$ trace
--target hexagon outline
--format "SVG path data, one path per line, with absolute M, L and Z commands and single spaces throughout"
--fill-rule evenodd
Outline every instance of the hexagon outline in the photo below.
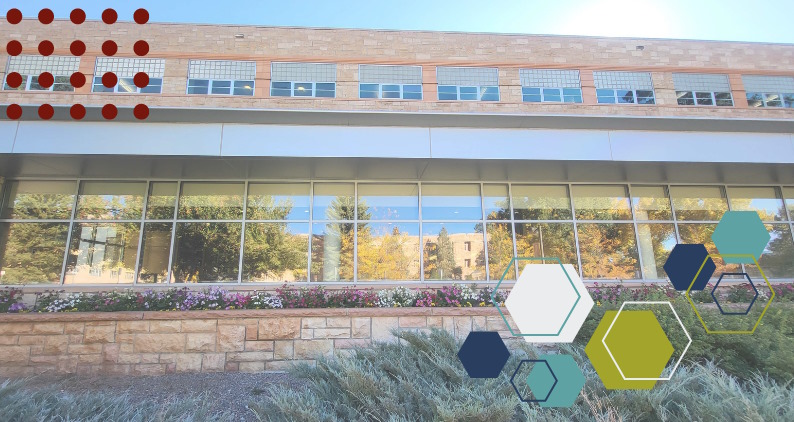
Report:
M 559 258 L 555 257 L 512 257 L 506 269 L 503 273 L 499 281 L 495 286 L 491 294 L 492 303 L 493 303 L 509 330 L 513 336 L 527 337 L 546 336 L 559 336 L 563 330 L 571 315 L 581 299 L 581 295 L 565 269 Z M 522 260 L 536 261 L 549 260 L 556 261 L 560 266 L 574 291 L 577 296 L 577 298 L 571 308 L 557 333 L 529 333 L 525 334 L 521 333 L 515 333 L 495 299 L 496 292 L 506 276 L 514 262 Z M 518 278 L 515 283 L 518 283 Z
M 614 363 L 624 381 L 669 381 L 672 377 L 677 369 L 688 349 L 692 343 L 692 339 L 671 303 L 668 301 L 624 301 L 602 339 L 602 343 L 607 351 L 607 352 Z M 688 339 L 688 342 L 676 363 L 675 364 L 670 374 L 666 377 L 649 378 L 641 377 L 626 377 L 620 367 L 608 346 L 606 343 L 606 339 L 626 304 L 667 304 L 672 311 L 675 317 Z
M 758 291 L 749 275 L 743 272 L 739 273 L 733 273 L 730 272 L 726 273 L 722 273 L 719 278 L 719 279 L 712 289 L 710 293 L 713 299 L 716 304 L 722 315 L 748 315 L 759 295 Z M 750 302 L 745 312 L 725 312 L 722 308 L 714 293 L 725 275 L 741 275 L 745 277 L 749 282 L 755 293 L 754 297 Z
M 696 275 L 695 278 L 685 293 L 686 296 L 697 317 L 708 334 L 745 334 L 749 335 L 754 333 L 772 302 L 775 297 L 775 292 L 771 284 L 764 273 L 762 268 L 754 256 L 750 254 L 728 254 L 724 255 L 714 254 L 709 254 Z M 710 330 L 706 324 L 697 308 L 691 298 L 690 291 L 701 270 L 709 258 L 714 257 L 720 258 L 727 257 L 751 257 L 759 272 L 772 293 L 756 323 L 751 330 Z
M 527 403 L 541 403 L 547 401 L 551 395 L 558 382 L 558 378 L 554 372 L 546 359 L 524 359 L 519 362 L 519 364 L 510 379 L 511 386 L 513 387 L 521 401 Z M 514 380 L 520 369 L 523 364 L 528 362 L 541 363 L 541 362 L 545 364 L 549 370 L 550 373 L 554 379 L 554 382 L 548 392 L 545 398 L 541 400 L 535 399 L 525 399 L 518 390 L 514 382 Z

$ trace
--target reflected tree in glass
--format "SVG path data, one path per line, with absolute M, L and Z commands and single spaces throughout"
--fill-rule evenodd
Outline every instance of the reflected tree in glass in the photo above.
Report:
M 637 279 L 641 278 L 638 260 L 636 242 L 633 225 L 620 223 L 580 223 L 577 227 L 580 247 L 583 277 L 591 279 Z
M 461 280 L 463 271 L 461 266 L 457 265 L 453 244 L 446 227 L 442 227 L 435 242 L 426 241 L 424 246 L 423 257 L 425 262 L 424 269 L 426 279 L 447 280 Z
M 516 223 L 516 238 L 518 257 L 555 257 L 560 259 L 561 263 L 573 265 L 578 270 L 573 223 Z M 531 262 L 522 262 L 522 264 L 532 263 Z
M 70 249 L 67 258 L 67 269 L 64 279 L 64 284 L 130 283 L 134 282 L 134 273 L 137 256 L 140 223 L 102 223 L 77 223 L 73 224 Z
M 309 227 L 308 223 L 247 223 L 245 229 L 245 239 L 243 273 L 243 281 L 307 281 L 308 249 L 308 235 Z M 290 210 L 285 210 L 288 214 Z
M 221 281 L 236 281 L 238 277 L 241 231 L 241 223 L 224 223 L 193 222 L 189 223 L 178 223 L 174 247 L 173 272 L 174 281 L 187 283 Z
M 68 223 L 0 223 L 0 284 L 60 283 L 61 273 L 68 231 Z
M 418 223 L 404 223 L 382 224 L 365 223 L 359 224 L 358 237 L 358 280 L 419 280 L 419 250 Z

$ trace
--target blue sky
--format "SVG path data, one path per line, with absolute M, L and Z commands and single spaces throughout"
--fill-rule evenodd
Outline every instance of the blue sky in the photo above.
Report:
M 73 7 L 81 7 L 91 19 L 98 19 L 103 9 L 112 3 L 123 20 L 132 20 L 132 12 L 140 6 L 149 10 L 152 22 L 224 23 L 229 24 L 358 28 L 440 30 L 456 31 L 675 38 L 794 43 L 794 0 L 478 0 L 306 0 L 280 1 L 258 0 L 194 1 L 148 0 L 114 2 L 94 0 L 76 1 L 4 1 L 4 8 L 19 7 L 25 17 L 35 17 L 41 7 L 49 7 L 55 12 L 56 18 L 66 18 Z

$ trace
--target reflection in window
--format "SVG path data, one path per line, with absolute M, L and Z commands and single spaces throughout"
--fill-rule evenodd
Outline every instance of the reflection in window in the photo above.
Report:
M 68 229 L 68 223 L 0 223 L 0 284 L 21 284 L 60 283 L 62 266 L 67 239 Z
M 717 224 L 703 224 L 687 223 L 685 224 L 678 224 L 678 228 L 680 239 L 680 243 L 689 244 L 704 244 L 709 254 L 719 254 L 711 238 Z M 714 277 L 718 278 L 719 274 L 723 272 L 741 272 L 741 266 L 738 264 L 726 264 L 721 258 L 715 258 L 714 261 L 716 268 Z
M 559 258 L 562 264 L 571 264 L 578 269 L 573 223 L 515 223 L 516 236 L 517 256 L 522 257 L 552 257 Z
M 308 183 L 250 183 L 249 187 L 246 220 L 308 220 L 310 204 L 310 187 Z
M 142 241 L 138 281 L 140 283 L 164 283 L 168 282 L 168 269 L 172 231 L 172 223 L 145 223 Z
M 507 185 L 497 184 L 485 184 L 483 187 L 483 194 L 484 210 L 488 220 L 511 220 L 510 212 L 509 191 Z
M 783 197 L 785 198 L 786 205 L 788 209 L 789 215 L 794 220 L 794 188 L 786 187 L 782 189 L 783 193 Z
M 353 280 L 354 238 L 354 223 L 314 223 L 312 227 L 311 250 L 311 281 L 348 281 Z
M 732 210 L 751 211 L 756 211 L 762 220 L 767 221 L 780 221 L 785 220 L 785 210 L 783 202 L 778 196 L 774 187 L 728 187 L 728 194 Z
M 572 219 L 570 204 L 570 200 L 568 194 L 568 187 L 563 185 L 512 185 L 512 197 L 515 220 L 559 220 Z
M 418 185 L 414 184 L 358 184 L 359 208 L 363 208 L 372 220 L 418 220 Z
M 767 278 L 790 278 L 794 272 L 794 241 L 788 224 L 765 224 L 771 238 L 759 260 L 758 260 L 764 273 Z M 755 282 L 764 283 L 755 264 L 745 264 L 745 268 L 747 272 Z
M 482 219 L 482 205 L 480 195 L 480 186 L 475 184 L 424 184 L 422 187 L 422 218 L 425 220 L 478 220 Z
M 721 188 L 717 186 L 671 186 L 670 191 L 677 220 L 702 221 L 719 221 L 728 209 L 727 201 Z
M 133 283 L 140 227 L 139 223 L 75 223 L 72 230 L 70 250 L 67 259 L 67 267 L 64 279 L 64 284 L 114 284 Z
M 243 281 L 273 281 L 277 282 L 306 281 L 307 275 L 309 228 L 309 223 L 247 223 L 245 227 L 245 234 L 243 258 Z
M 667 192 L 667 189 L 663 186 L 631 186 L 632 196 L 632 202 L 635 214 L 637 220 L 673 220 L 670 203 Z
M 423 223 L 423 253 L 425 280 L 484 280 L 486 276 L 484 262 L 484 240 L 482 230 L 482 223 Z M 473 267 L 465 268 L 465 259 L 474 259 L 477 264 Z M 465 251 L 465 242 L 471 242 L 471 250 Z
M 583 220 L 622 220 L 631 219 L 631 212 L 625 186 L 619 185 L 574 185 L 572 188 L 572 193 L 576 218 Z
M 634 229 L 633 224 L 619 223 L 578 223 L 577 228 L 581 257 L 583 278 L 600 279 L 641 279 Z
M 419 280 L 420 269 L 419 252 L 419 223 L 366 223 L 358 225 L 358 280 Z
M 15 219 L 70 219 L 72 211 L 76 184 L 74 181 L 13 181 L 6 185 L 5 200 L 0 196 L 0 200 L 5 206 L 0 214 L 0 218 Z
M 487 223 L 486 227 L 489 271 L 489 276 L 491 280 L 499 280 L 507 269 L 510 262 L 514 256 L 513 243 L 513 232 L 511 223 Z M 513 271 L 509 272 L 505 275 L 505 280 L 515 280 L 515 271 L 513 267 Z M 478 263 L 484 261 L 484 255 L 476 257 Z
M 666 275 L 663 269 L 663 267 L 670 252 L 677 242 L 676 239 L 675 228 L 673 224 L 648 224 L 638 223 L 637 227 L 639 242 L 640 252 L 642 259 L 644 277 L 647 279 L 664 279 Z
M 313 219 L 318 220 L 353 220 L 355 215 L 355 186 L 351 183 L 314 183 L 313 210 Z M 365 207 L 360 207 L 358 215 L 359 219 L 370 219 L 370 214 Z
M 238 277 L 241 231 L 241 223 L 214 223 L 192 222 L 178 224 L 176 230 L 176 236 L 174 244 L 172 271 L 174 282 L 190 283 L 224 281 L 237 281 Z
M 147 188 L 145 182 L 117 182 L 92 181 L 88 182 L 82 182 L 77 207 L 77 219 L 140 219 L 142 215 L 143 199 Z
M 244 183 L 216 183 L 194 182 L 183 182 L 179 202 L 179 219 L 210 219 L 227 220 L 242 219 Z
M 146 219 L 173 219 L 175 207 L 178 184 L 175 182 L 152 182 L 150 187 L 149 196 L 147 202 L 147 208 Z

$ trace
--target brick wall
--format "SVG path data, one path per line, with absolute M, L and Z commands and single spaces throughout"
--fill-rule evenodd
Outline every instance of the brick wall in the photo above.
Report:
M 446 330 L 463 339 L 471 330 L 497 330 L 507 337 L 510 333 L 495 308 L 408 308 L 386 309 L 367 309 L 251 310 L 228 311 L 82 313 L 46 314 L 0 314 L 0 376 L 22 376 L 46 372 L 69 373 L 106 373 L 140 375 L 151 375 L 181 372 L 255 372 L 284 369 L 294 362 L 313 363 L 319 356 L 330 357 L 368 346 L 374 341 L 389 341 L 394 339 L 391 330 L 429 331 L 432 327 Z

